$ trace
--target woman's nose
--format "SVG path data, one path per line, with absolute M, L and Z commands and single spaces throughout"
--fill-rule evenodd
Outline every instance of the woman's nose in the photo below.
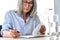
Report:
M 26 7 L 29 7 L 29 4 L 26 4 Z

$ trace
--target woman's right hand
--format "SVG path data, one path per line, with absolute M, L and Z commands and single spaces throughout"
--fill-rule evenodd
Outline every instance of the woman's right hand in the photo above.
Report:
M 19 34 L 15 29 L 13 30 L 8 31 L 4 30 L 3 33 L 3 37 L 12 38 L 16 38 L 20 36 L 20 32 Z

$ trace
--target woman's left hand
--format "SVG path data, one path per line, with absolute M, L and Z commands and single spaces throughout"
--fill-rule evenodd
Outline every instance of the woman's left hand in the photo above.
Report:
M 41 35 L 44 35 L 46 30 L 46 29 L 45 25 L 42 25 L 39 31 Z

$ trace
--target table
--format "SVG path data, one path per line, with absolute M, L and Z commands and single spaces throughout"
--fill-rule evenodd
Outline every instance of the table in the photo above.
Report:
M 1 36 L 0 40 L 60 40 L 60 37 L 54 36 L 50 36 L 52 37 L 43 37 L 31 38 L 2 38 Z
M 0 40 L 49 40 L 49 37 L 44 37 L 32 38 L 2 38 L 1 36 Z

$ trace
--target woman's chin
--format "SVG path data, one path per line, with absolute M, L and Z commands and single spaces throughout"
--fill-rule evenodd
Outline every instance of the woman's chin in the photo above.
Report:
M 26 13 L 30 11 L 26 10 L 24 12 Z

